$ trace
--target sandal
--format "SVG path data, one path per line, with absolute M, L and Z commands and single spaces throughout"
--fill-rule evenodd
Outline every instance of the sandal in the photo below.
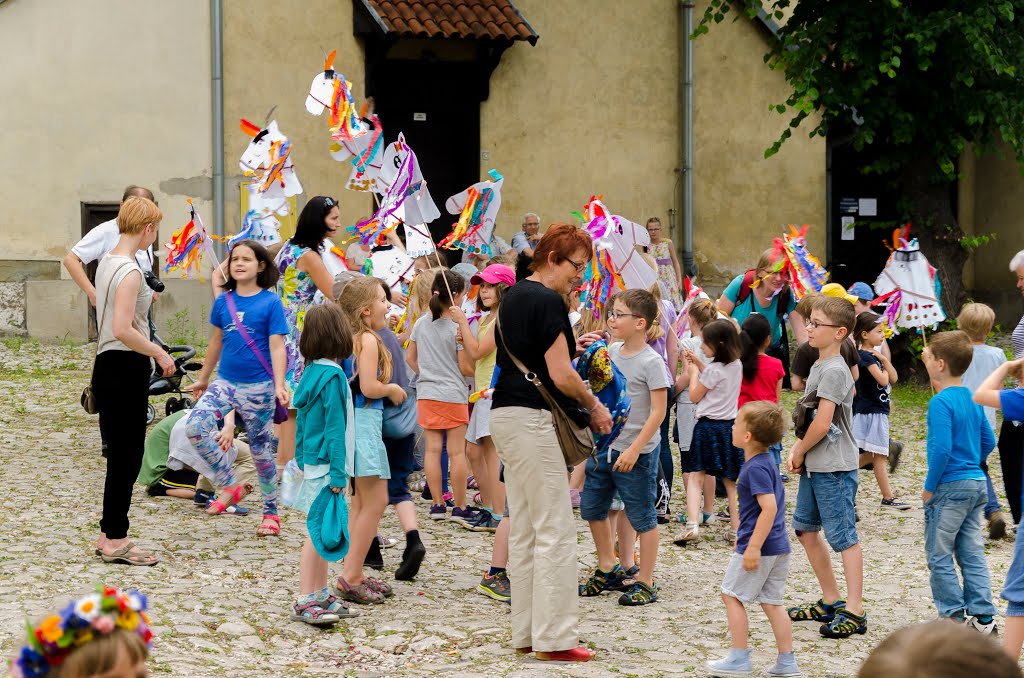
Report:
M 624 606 L 639 606 L 652 603 L 658 601 L 658 587 L 656 584 L 649 586 L 640 581 L 634 581 L 632 587 L 624 592 L 619 598 L 618 603 Z
M 303 604 L 294 603 L 290 617 L 291 621 L 300 621 L 313 626 L 330 626 L 335 624 L 340 621 L 340 616 L 323 607 L 321 601 L 314 600 L 310 602 Z
M 224 488 L 222 496 L 226 495 L 224 502 L 219 498 L 209 503 L 206 510 L 208 514 L 215 515 L 225 512 L 231 506 L 239 502 L 246 494 L 246 485 L 242 483 Z
M 467 479 L 467 488 L 476 490 L 480 489 L 474 475 L 470 475 Z
M 822 598 L 814 603 L 788 609 L 788 614 L 792 622 L 811 621 L 823 622 L 828 623 L 834 619 L 837 609 L 845 607 L 845 601 L 841 600 L 831 604 L 824 603 Z
M 384 595 L 370 587 L 365 579 L 359 586 L 353 586 L 339 576 L 334 584 L 331 585 L 331 592 L 340 599 L 353 602 L 359 604 L 383 604 L 385 599 Z
M 354 618 L 359 616 L 360 612 L 350 607 L 346 601 L 341 600 L 334 595 L 328 594 L 327 598 L 317 601 L 330 612 L 342 618 Z
M 687 526 L 673 541 L 673 543 L 678 546 L 686 546 L 687 543 L 699 539 L 699 528 L 695 526 Z
M 134 566 L 155 566 L 160 561 L 152 553 L 138 548 L 134 543 L 129 541 L 126 545 L 108 554 L 97 549 L 98 554 L 105 563 L 118 564 L 122 564 Z
M 268 514 L 263 516 L 263 520 L 256 532 L 257 536 L 280 536 L 280 517 L 276 515 L 270 515 Z
M 393 597 L 394 593 L 392 587 L 387 583 L 374 577 L 365 577 L 364 582 L 373 590 L 381 594 L 386 598 Z

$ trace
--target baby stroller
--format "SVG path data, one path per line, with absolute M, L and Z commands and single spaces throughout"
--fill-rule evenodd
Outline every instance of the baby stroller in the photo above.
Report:
M 172 396 L 165 401 L 165 415 L 169 416 L 175 412 L 193 407 L 194 403 L 191 397 L 191 391 L 182 388 L 182 380 L 191 373 L 202 369 L 202 362 L 192 361 L 196 353 L 195 347 L 187 346 L 171 346 L 166 349 L 169 355 L 174 359 L 175 372 L 167 378 L 155 373 L 151 378 L 149 386 L 149 397 L 155 397 L 172 393 L 179 397 Z M 147 414 L 147 425 L 155 421 L 156 413 L 154 405 L 149 403 Z

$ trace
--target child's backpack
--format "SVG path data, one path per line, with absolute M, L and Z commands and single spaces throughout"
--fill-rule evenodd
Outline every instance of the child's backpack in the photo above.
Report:
M 631 402 L 626 389 L 626 379 L 619 369 L 612 363 L 606 342 L 599 340 L 590 345 L 577 361 L 576 369 L 581 378 L 590 383 L 591 390 L 601 403 L 607 407 L 612 417 L 612 428 L 608 434 L 594 434 L 596 455 L 604 453 L 620 433 L 628 418 L 631 406 Z
M 738 307 L 752 294 L 752 286 L 755 280 L 756 273 L 756 269 L 750 269 L 745 272 L 736 301 L 735 306 Z M 778 296 L 779 296 L 776 312 L 777 316 L 780 319 L 787 314 L 791 293 L 791 288 L 787 283 Z

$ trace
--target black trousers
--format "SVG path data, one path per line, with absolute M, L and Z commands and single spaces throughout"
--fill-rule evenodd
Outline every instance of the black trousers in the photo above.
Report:
M 133 488 L 141 467 L 145 442 L 149 379 L 151 372 L 150 358 L 140 354 L 125 350 L 110 350 L 97 355 L 93 376 L 93 386 L 98 406 L 101 435 L 105 443 L 107 468 L 103 496 L 103 509 L 100 528 L 108 539 L 121 539 L 127 537 L 129 526 L 128 514 Z
M 1021 520 L 1022 496 L 1022 491 L 1024 483 L 1024 441 L 1024 426 L 1015 426 L 1011 421 L 1003 420 L 998 442 L 998 447 L 1004 486 L 1014 523 L 1019 524 Z

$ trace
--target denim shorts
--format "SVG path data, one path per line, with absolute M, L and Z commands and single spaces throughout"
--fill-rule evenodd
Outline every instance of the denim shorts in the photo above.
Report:
M 613 467 L 621 452 L 612 450 L 608 453 L 589 458 L 586 463 L 586 478 L 581 495 L 580 514 L 583 519 L 589 521 L 598 521 L 607 519 L 616 491 L 622 499 L 627 517 L 632 527 L 639 533 L 648 532 L 657 526 L 656 506 L 658 455 L 654 453 L 640 454 L 632 470 L 626 473 L 613 471 Z
M 806 472 L 800 475 L 798 491 L 792 519 L 792 528 L 798 532 L 824 531 L 825 538 L 835 552 L 840 553 L 858 543 L 854 502 L 858 486 L 858 472 L 854 470 L 843 472 Z

